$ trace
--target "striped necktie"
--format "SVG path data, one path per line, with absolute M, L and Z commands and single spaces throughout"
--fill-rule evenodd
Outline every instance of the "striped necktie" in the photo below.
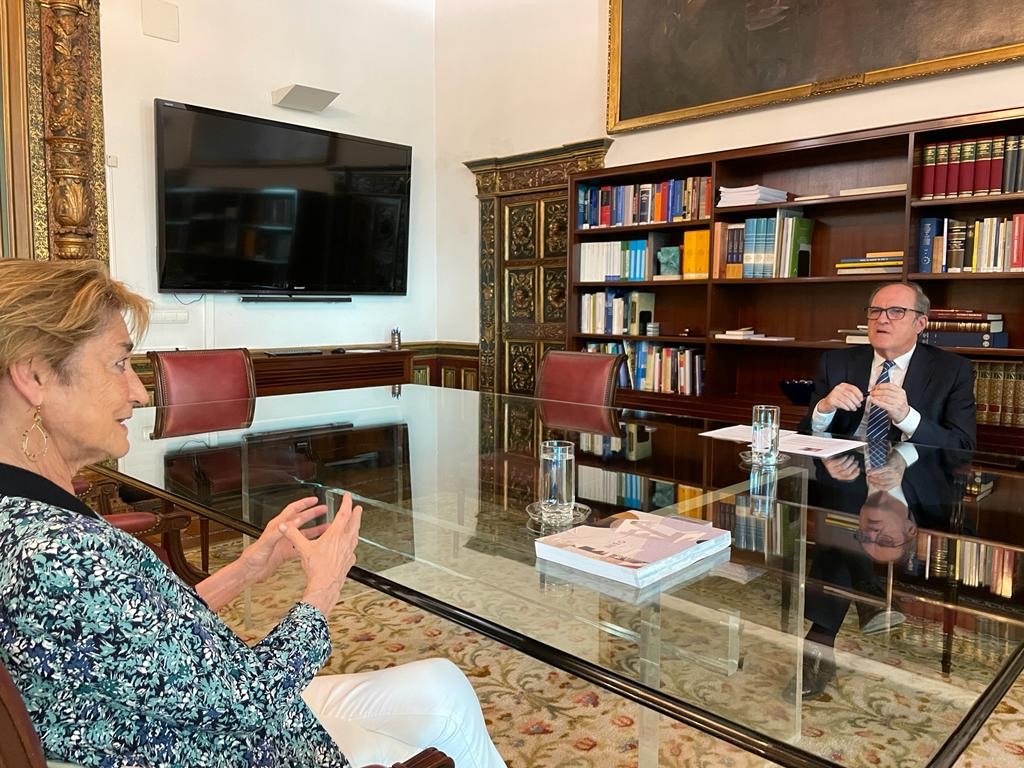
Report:
M 868 443 L 886 440 L 891 426 L 891 419 L 886 411 L 872 403 L 868 417 L 867 434 Z M 874 385 L 889 383 L 889 372 L 895 363 L 890 360 L 885 360 L 880 374 Z

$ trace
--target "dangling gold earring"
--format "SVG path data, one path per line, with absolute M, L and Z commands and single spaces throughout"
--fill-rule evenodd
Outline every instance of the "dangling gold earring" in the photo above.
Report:
M 41 416 L 41 406 L 37 406 L 32 423 L 22 434 L 21 449 L 24 454 L 30 461 L 35 462 L 47 454 L 48 448 L 49 435 L 43 427 Z M 36 451 L 30 450 L 29 443 L 33 432 L 38 432 L 43 442 L 41 450 Z

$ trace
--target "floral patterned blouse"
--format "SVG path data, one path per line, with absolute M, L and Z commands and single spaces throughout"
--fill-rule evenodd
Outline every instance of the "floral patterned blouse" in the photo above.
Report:
M 19 688 L 48 758 L 107 768 L 130 766 L 189 768 L 204 766 L 348 766 L 348 762 L 299 695 L 327 659 L 331 648 L 326 619 L 315 607 L 299 602 L 261 643 L 249 648 L 141 542 L 109 525 L 73 496 L 35 474 L 0 464 L 0 655 Z

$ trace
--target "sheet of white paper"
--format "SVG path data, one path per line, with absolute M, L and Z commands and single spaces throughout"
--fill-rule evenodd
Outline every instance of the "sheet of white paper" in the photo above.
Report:
M 734 425 L 700 433 L 700 435 L 717 439 L 749 444 L 752 439 L 752 429 L 750 425 Z M 786 430 L 780 429 L 780 441 L 782 437 L 797 434 L 792 430 Z
M 787 453 L 825 458 L 844 453 L 864 445 L 863 441 L 796 434 L 793 433 L 780 438 L 779 451 Z
M 780 430 L 779 451 L 785 453 L 825 458 L 841 454 L 864 445 L 864 441 L 806 435 L 802 435 L 792 430 Z M 701 436 L 741 443 L 749 444 L 752 439 L 751 425 L 734 425 L 700 433 Z

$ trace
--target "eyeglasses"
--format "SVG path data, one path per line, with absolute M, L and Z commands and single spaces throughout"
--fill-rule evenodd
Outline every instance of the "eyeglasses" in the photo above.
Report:
M 885 534 L 874 535 L 856 529 L 853 533 L 854 539 L 863 544 L 872 544 L 884 548 L 900 549 L 906 545 L 908 540 L 899 541 Z
M 866 317 L 871 320 L 878 319 L 884 311 L 890 321 L 897 321 L 903 319 L 908 311 L 920 314 L 926 314 L 919 310 L 898 306 L 884 307 L 870 306 L 865 308 Z

